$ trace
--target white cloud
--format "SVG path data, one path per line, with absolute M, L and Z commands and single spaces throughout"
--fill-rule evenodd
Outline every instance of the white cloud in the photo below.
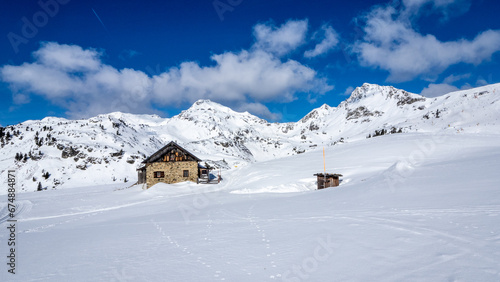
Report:
M 182 100 L 193 102 L 198 99 L 207 98 L 215 101 L 234 102 L 240 102 L 250 98 L 256 101 L 282 101 L 287 102 L 295 99 L 294 94 L 299 91 L 311 91 L 323 93 L 331 89 L 323 79 L 319 79 L 315 71 L 293 60 L 283 62 L 269 53 L 258 50 L 253 52 L 245 51 L 238 53 L 229 52 L 211 57 L 216 63 L 215 67 L 201 67 L 193 62 L 182 63 L 179 68 L 175 67 L 160 75 L 153 77 L 155 87 L 153 91 L 157 99 L 161 101 Z M 174 87 L 165 87 L 169 85 Z
M 72 45 L 59 44 L 52 42 L 45 42 L 37 52 L 36 50 L 33 54 L 36 60 L 43 65 L 58 69 L 62 71 L 73 72 L 96 70 L 101 63 L 99 58 L 102 54 L 93 49 L 84 50 L 80 46 Z
M 390 75 L 387 80 L 398 82 L 411 80 L 417 77 L 427 78 L 439 74 L 450 66 L 459 63 L 464 63 L 477 65 L 491 58 L 492 54 L 500 50 L 500 30 L 488 30 L 481 33 L 472 40 L 461 39 L 454 41 L 442 42 L 431 34 L 423 35 L 414 30 L 410 19 L 398 17 L 398 11 L 392 6 L 374 8 L 366 17 L 365 34 L 364 39 L 354 44 L 354 51 L 358 54 L 360 62 L 363 66 L 374 67 L 389 71 Z
M 287 54 L 294 50 L 301 45 L 305 43 L 306 34 L 308 29 L 308 20 L 290 20 L 279 27 L 277 27 L 271 23 L 263 24 L 257 24 L 254 28 L 254 35 L 256 40 L 254 48 L 260 49 L 278 56 L 282 56 Z
M 459 75 L 453 75 L 453 74 L 447 77 L 443 80 L 443 83 L 450 84 L 461 80 L 470 78 L 471 74 L 469 73 L 465 74 Z
M 421 9 L 425 5 L 429 4 L 436 8 L 445 8 L 457 2 L 459 2 L 455 0 L 404 0 L 402 1 L 406 9 L 411 10 L 417 10 Z
M 348 96 L 350 96 L 354 90 L 354 87 L 350 86 L 348 87 L 347 87 L 343 94 L 343 95 Z
M 484 86 L 490 84 L 484 79 L 480 78 L 476 81 L 476 85 L 479 87 L 480 86 Z
M 473 87 L 468 83 L 463 84 L 460 88 L 452 84 L 462 80 L 470 78 L 471 74 L 463 74 L 461 75 L 451 75 L 445 78 L 442 83 L 438 84 L 431 83 L 427 87 L 423 89 L 420 95 L 431 98 L 431 97 L 435 97 L 444 95 L 456 91 L 469 89 Z M 475 87 L 483 86 L 479 80 L 478 81 Z
M 246 103 L 244 104 L 236 107 L 236 110 L 241 111 L 247 111 L 272 121 L 276 121 L 281 119 L 282 115 L 278 113 L 273 113 L 264 105 L 260 103 Z
M 441 13 L 443 17 L 442 20 L 447 20 L 451 17 L 461 15 L 469 10 L 471 5 L 470 0 L 403 0 L 403 9 L 402 14 L 408 16 L 414 16 L 419 14 L 427 7 L 432 11 L 436 12 Z
M 93 49 L 84 49 L 79 46 L 53 43 L 45 43 L 34 54 L 34 62 L 17 66 L 7 65 L 0 68 L 0 74 L 3 81 L 8 83 L 14 93 L 15 101 L 29 101 L 26 94 L 39 95 L 68 110 L 67 115 L 71 117 L 86 117 L 114 111 L 137 113 L 155 112 L 155 108 L 165 106 L 178 106 L 184 103 L 191 103 L 199 99 L 208 99 L 244 109 L 271 119 L 277 119 L 277 115 L 270 112 L 262 103 L 273 101 L 286 102 L 294 100 L 299 92 L 321 94 L 333 89 L 324 79 L 319 77 L 316 71 L 293 60 L 283 61 L 272 52 L 253 47 L 250 51 L 230 52 L 211 56 L 216 65 L 210 66 L 202 66 L 194 62 L 185 62 L 162 73 L 150 76 L 141 71 L 130 69 L 117 69 L 100 61 L 101 53 Z
M 444 83 L 441 84 L 429 84 L 429 86 L 423 89 L 421 93 L 419 94 L 425 97 L 431 98 L 444 95 L 451 92 L 457 91 L 460 89 L 452 85 Z
M 324 34 L 324 38 L 321 42 L 316 45 L 314 49 L 306 51 L 304 54 L 304 57 L 309 58 L 315 57 L 326 53 L 334 48 L 339 42 L 339 37 L 335 30 L 329 25 L 323 25 L 322 28 L 321 28 Z
M 19 93 L 13 96 L 13 100 L 14 104 L 18 105 L 27 104 L 31 102 L 31 100 L 29 96 L 24 94 Z

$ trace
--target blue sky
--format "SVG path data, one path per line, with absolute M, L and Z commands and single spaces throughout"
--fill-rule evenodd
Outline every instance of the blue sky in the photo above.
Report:
M 136 113 L 154 113 L 164 117 L 173 116 L 199 99 L 210 99 L 239 111 L 248 111 L 271 121 L 296 121 L 313 109 L 325 103 L 334 106 L 345 100 L 353 89 L 366 82 L 393 86 L 430 97 L 456 90 L 500 82 L 499 70 L 500 56 L 500 4 L 493 0 L 457 0 L 329 1 L 269 0 L 141 1 L 20 0 L 4 1 L 1 12 L 0 45 L 0 124 L 4 126 L 47 116 L 82 118 L 117 111 Z

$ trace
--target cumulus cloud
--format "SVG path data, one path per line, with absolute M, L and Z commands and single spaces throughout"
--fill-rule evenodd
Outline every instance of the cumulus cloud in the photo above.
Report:
M 350 96 L 355 89 L 354 87 L 350 86 L 348 87 L 347 87 L 343 94 L 343 95 L 348 96 Z
M 476 81 L 476 84 L 478 87 L 483 86 L 490 84 L 491 83 L 488 83 L 485 79 L 481 78 L 480 78 Z
M 304 57 L 309 58 L 316 57 L 320 55 L 324 54 L 333 49 L 339 42 L 339 37 L 335 30 L 329 25 L 323 25 L 321 29 L 324 34 L 324 38 L 321 42 L 316 45 L 314 49 L 306 51 L 304 54 Z M 316 35 L 317 37 L 317 32 Z
M 457 91 L 460 89 L 455 86 L 445 83 L 441 83 L 443 84 L 430 84 L 425 88 L 424 88 L 420 94 L 421 95 L 425 97 L 431 98 L 444 95 L 451 92 Z
M 49 42 L 42 44 L 42 48 L 34 52 L 33 55 L 37 61 L 46 66 L 61 70 L 61 71 L 74 72 L 96 70 L 100 65 L 100 59 L 101 53 L 93 49 L 84 50 L 80 46 L 72 45 L 62 45 L 52 42 Z
M 324 80 L 317 77 L 317 72 L 295 61 L 291 60 L 284 62 L 270 54 L 262 51 L 242 51 L 238 53 L 229 52 L 212 56 L 212 60 L 216 62 L 216 67 L 202 67 L 193 62 L 182 63 L 179 68 L 175 67 L 164 73 L 153 77 L 154 85 L 153 91 L 156 97 L 162 101 L 174 101 L 181 102 L 185 100 L 192 102 L 198 99 L 207 98 L 216 101 L 240 102 L 250 98 L 256 101 L 282 101 L 287 102 L 295 99 L 294 93 L 311 91 L 323 93 L 331 89 Z M 184 93 L 180 97 L 178 93 Z M 167 85 L 174 86 L 169 88 Z
M 261 24 L 257 24 L 254 28 L 254 36 L 256 40 L 254 47 L 279 56 L 285 55 L 294 50 L 301 45 L 305 43 L 306 35 L 308 28 L 308 20 L 290 20 L 279 27 L 278 27 L 271 23 Z
M 277 120 L 281 120 L 282 116 L 280 113 L 273 113 L 264 105 L 260 103 L 246 103 L 236 107 L 236 110 L 241 111 L 247 111 L 255 114 L 259 116 L 267 117 L 267 119 L 275 121 Z
M 471 74 L 469 73 L 465 73 L 467 74 L 455 75 L 453 74 L 447 77 L 443 80 L 443 83 L 445 83 L 449 84 L 462 80 L 470 78 Z
M 0 75 L 3 81 L 8 83 L 13 92 L 14 100 L 20 103 L 29 101 L 29 94 L 39 95 L 56 104 L 67 109 L 67 115 L 71 117 L 85 117 L 115 111 L 138 113 L 152 113 L 159 107 L 179 106 L 184 103 L 191 103 L 199 99 L 208 99 L 251 112 L 272 120 L 280 117 L 270 112 L 263 103 L 272 101 L 285 102 L 294 100 L 299 93 L 312 94 L 323 94 L 333 88 L 314 70 L 294 60 L 283 60 L 279 57 L 285 49 L 289 51 L 298 46 L 307 28 L 298 28 L 304 31 L 302 35 L 292 40 L 286 36 L 298 26 L 307 25 L 307 21 L 288 22 L 279 28 L 259 26 L 255 29 L 260 31 L 253 49 L 217 54 L 211 57 L 215 64 L 210 66 L 201 66 L 195 62 L 184 62 L 161 73 L 150 75 L 138 70 L 130 69 L 117 69 L 101 60 L 102 52 L 92 49 L 85 49 L 79 46 L 59 44 L 53 42 L 45 43 L 33 54 L 34 62 L 17 65 L 6 65 L 0 68 Z
M 364 38 L 356 43 L 353 49 L 358 55 L 360 62 L 363 66 L 374 67 L 387 70 L 390 74 L 387 80 L 397 82 L 408 81 L 418 77 L 429 78 L 439 74 L 453 64 L 464 63 L 477 65 L 491 58 L 492 54 L 500 50 L 500 30 L 488 30 L 480 33 L 473 40 L 460 39 L 453 41 L 442 42 L 433 35 L 429 34 L 425 35 L 419 33 L 413 28 L 411 20 L 401 16 L 400 12 L 393 6 L 376 7 L 365 17 Z
M 438 84 L 430 83 L 427 87 L 423 89 L 420 95 L 431 98 L 432 97 L 442 96 L 451 92 L 473 88 L 467 83 L 463 84 L 460 88 L 451 84 L 470 78 L 471 74 L 467 73 L 468 74 L 455 75 L 451 75 L 443 79 L 442 83 Z M 479 83 L 477 83 L 477 86 L 483 86 Z

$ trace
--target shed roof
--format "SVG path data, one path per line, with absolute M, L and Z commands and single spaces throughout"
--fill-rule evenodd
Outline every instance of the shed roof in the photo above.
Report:
M 151 163 L 156 161 L 159 159 L 171 149 L 174 148 L 181 150 L 187 155 L 191 157 L 198 162 L 202 160 L 200 159 L 179 145 L 173 141 L 171 141 L 166 145 L 162 148 L 143 161 L 143 163 Z
M 334 174 L 326 173 L 326 177 L 341 177 L 344 175 L 340 174 Z M 316 173 L 318 174 L 314 174 L 314 176 L 323 177 L 325 177 L 325 174 L 323 173 Z

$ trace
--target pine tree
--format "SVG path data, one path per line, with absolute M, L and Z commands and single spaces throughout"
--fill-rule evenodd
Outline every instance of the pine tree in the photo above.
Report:
M 41 182 L 38 182 L 37 192 L 38 191 L 42 191 L 43 189 Z

